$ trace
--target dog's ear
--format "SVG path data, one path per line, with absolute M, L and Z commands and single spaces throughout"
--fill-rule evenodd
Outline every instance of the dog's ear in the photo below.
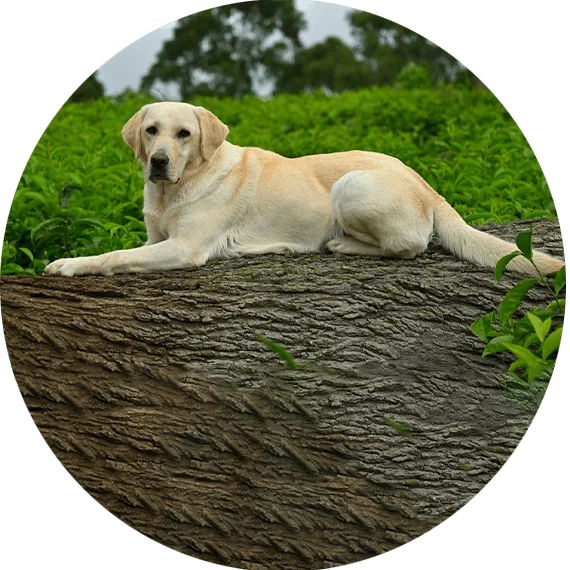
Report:
M 141 125 L 146 112 L 146 106 L 144 106 L 125 124 L 122 130 L 122 136 L 127 145 L 133 149 L 137 159 L 141 162 L 146 163 L 148 159 L 146 155 L 142 141 Z
M 201 140 L 200 145 L 201 154 L 205 160 L 211 159 L 215 152 L 228 135 L 230 129 L 211 112 L 201 107 L 196 107 L 195 112 L 199 123 Z

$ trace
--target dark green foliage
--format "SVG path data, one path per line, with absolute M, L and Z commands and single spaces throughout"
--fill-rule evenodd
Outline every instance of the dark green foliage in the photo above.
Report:
M 416 33 L 391 21 L 363 11 L 350 11 L 348 19 L 356 44 L 350 47 L 337 37 L 328 37 L 321 42 L 307 48 L 301 45 L 299 35 L 306 25 L 303 14 L 297 10 L 293 0 L 258 0 L 211 9 L 183 18 L 177 22 L 173 38 L 165 42 L 155 62 L 141 83 L 141 89 L 149 91 L 155 88 L 160 92 L 160 83 L 178 85 L 183 100 L 198 95 L 216 95 L 238 97 L 263 89 L 278 93 L 292 93 L 321 89 L 337 93 L 379 85 L 394 85 L 406 88 L 424 88 L 439 82 L 453 82 L 467 87 L 482 86 L 476 77 L 445 51 Z
M 77 90 L 73 93 L 69 99 L 70 102 L 85 102 L 94 100 L 104 96 L 104 86 L 98 81 L 95 71 L 88 79 L 83 82 Z
M 405 27 L 386 19 L 364 11 L 354 11 L 349 14 L 349 21 L 357 43 L 356 52 L 373 71 L 375 85 L 392 85 L 410 63 L 428 70 L 432 80 L 450 82 L 458 80 L 463 84 L 480 84 L 475 76 L 467 70 L 452 56 L 428 40 Z
M 428 88 L 433 86 L 433 80 L 429 70 L 427 67 L 411 62 L 409 62 L 402 67 L 395 79 L 394 86 L 398 88 L 410 89 L 419 88 Z
M 357 60 L 353 50 L 338 38 L 334 37 L 328 37 L 322 42 L 297 52 L 295 59 L 291 65 L 283 65 L 283 71 L 278 78 L 275 87 L 275 92 L 298 92 L 306 90 L 326 89 L 332 92 L 338 92 L 371 86 L 374 82 L 374 78 L 371 68 L 362 61 Z
M 278 96 L 266 102 L 249 96 L 240 100 L 200 97 L 189 102 L 209 108 L 230 127 L 229 141 L 237 145 L 262 147 L 290 157 L 355 149 L 375 151 L 396 156 L 416 170 L 459 211 L 469 223 L 506 222 L 518 218 L 555 217 L 554 205 L 540 167 L 524 137 L 503 107 L 488 91 L 374 88 L 330 97 L 322 93 Z M 80 256 L 142 245 L 147 240 L 141 212 L 143 180 L 141 167 L 121 138 L 122 125 L 143 105 L 152 101 L 149 97 L 126 95 L 118 101 L 104 99 L 82 104 L 66 104 L 52 121 L 32 154 L 19 183 L 6 228 L 2 267 L 4 273 L 41 273 L 47 262 L 63 256 Z
M 255 2 L 246 2 L 219 7 L 188 16 L 178 21 L 172 39 L 165 42 L 155 62 L 142 81 L 141 88 L 148 91 L 159 82 L 178 84 L 183 100 L 196 95 L 240 96 L 253 93 L 255 82 L 274 81 L 281 73 L 288 56 L 300 48 L 299 34 L 305 25 L 302 13 L 296 10 L 294 0 L 259 0 Z
M 147 235 L 141 214 L 143 180 L 140 166 L 121 138 L 121 127 L 146 101 L 134 97 L 120 106 L 105 98 L 81 104 L 66 104 L 55 117 L 37 145 L 25 169 L 17 189 L 6 228 L 2 258 L 2 273 L 41 273 L 49 261 L 65 256 L 91 255 L 113 250 L 143 245 Z
M 538 378 L 549 379 L 552 373 L 561 339 L 566 300 L 561 298 L 560 294 L 566 283 L 565 267 L 549 277 L 542 274 L 533 262 L 532 243 L 532 231 L 519 233 L 516 241 L 519 252 L 505 256 L 497 263 L 495 274 L 498 282 L 511 259 L 520 254 L 531 262 L 537 271 L 538 277 L 522 280 L 509 290 L 497 309 L 476 320 L 471 327 L 472 332 L 486 344 L 483 357 L 508 350 L 516 359 L 509 369 L 510 374 L 518 381 L 531 383 Z M 529 290 L 537 284 L 545 286 L 552 295 L 552 302 L 544 308 L 535 307 L 517 319 L 515 315 Z M 553 278 L 555 288 L 551 287 Z

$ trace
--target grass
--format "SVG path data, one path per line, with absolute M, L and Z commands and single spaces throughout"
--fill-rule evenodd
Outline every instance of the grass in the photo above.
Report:
M 229 140 L 237 145 L 262 147 L 290 157 L 355 149 L 375 151 L 396 156 L 415 169 L 450 202 L 469 223 L 506 222 L 514 219 L 556 216 L 554 205 L 540 166 L 523 135 L 507 112 L 490 92 L 451 89 L 407 90 L 376 88 L 333 96 L 323 94 L 281 95 L 265 102 L 250 96 L 240 100 L 201 98 L 191 102 L 206 107 L 219 116 L 231 129 Z M 117 249 L 141 246 L 147 238 L 141 212 L 143 180 L 140 165 L 121 138 L 122 125 L 143 105 L 152 101 L 144 96 L 135 95 L 121 100 L 101 99 L 90 103 L 66 104 L 54 118 L 32 154 L 19 183 L 8 219 L 2 253 L 2 273 L 40 274 L 48 262 L 60 257 L 91 255 Z

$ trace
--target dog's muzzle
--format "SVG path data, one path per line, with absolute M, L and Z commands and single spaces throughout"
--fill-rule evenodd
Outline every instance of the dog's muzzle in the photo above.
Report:
M 151 166 L 149 178 L 153 181 L 158 180 L 169 180 L 169 177 L 167 176 L 166 169 L 169 163 L 169 158 L 164 152 L 158 152 L 151 156 L 150 162 Z

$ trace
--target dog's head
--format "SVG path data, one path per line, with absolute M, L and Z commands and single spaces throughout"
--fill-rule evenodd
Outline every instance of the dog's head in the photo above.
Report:
M 219 146 L 224 142 L 229 130 L 215 115 L 203 108 L 176 102 L 160 102 L 147 105 L 137 112 L 124 126 L 122 132 L 123 139 L 133 149 L 138 160 L 144 165 L 145 177 L 154 182 L 163 181 L 177 185 L 185 170 L 190 171 L 197 169 L 205 162 L 211 160 Z

